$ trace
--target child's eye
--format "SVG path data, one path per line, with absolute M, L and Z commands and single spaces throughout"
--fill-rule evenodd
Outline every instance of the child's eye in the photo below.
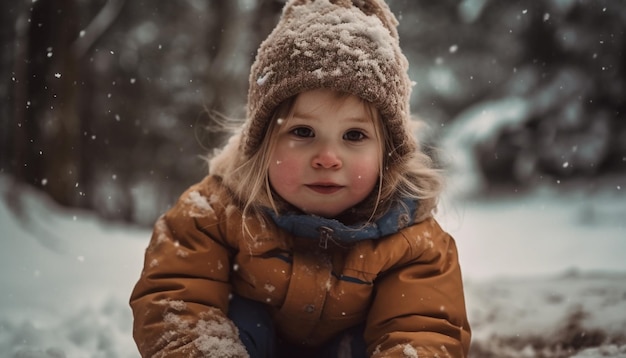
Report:
M 356 130 L 350 130 L 344 134 L 344 139 L 350 141 L 360 141 L 365 139 L 367 137 L 366 136 L 363 132 Z
M 290 131 L 292 134 L 298 137 L 304 137 L 302 138 L 309 137 L 314 137 L 314 135 L 313 130 L 307 127 L 296 127 Z

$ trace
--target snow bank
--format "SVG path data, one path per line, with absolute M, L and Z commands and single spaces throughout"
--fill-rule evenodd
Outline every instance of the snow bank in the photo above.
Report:
M 473 330 L 473 356 L 506 358 L 523 357 L 626 357 L 626 273 L 581 273 L 573 271 L 559 276 L 545 277 L 502 279 L 494 280 L 487 283 L 475 284 L 471 281 L 466 284 L 469 315 Z
M 0 229 L 2 240 L 0 282 L 0 357 L 138 357 L 131 335 L 131 312 L 127 303 L 134 279 L 140 274 L 144 247 L 149 236 L 149 231 L 104 222 L 87 212 L 63 209 L 55 205 L 46 197 L 23 186 L 15 186 L 8 178 L 0 176 Z M 17 191 L 18 202 L 12 202 L 13 210 L 9 210 L 6 199 L 11 191 Z

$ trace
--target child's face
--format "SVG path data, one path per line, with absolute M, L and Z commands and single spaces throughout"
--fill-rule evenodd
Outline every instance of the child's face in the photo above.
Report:
M 335 92 L 325 89 L 319 89 L 298 94 L 288 119 L 278 125 L 275 147 L 269 163 L 269 180 L 274 190 L 285 200 L 305 212 L 325 217 L 334 217 L 365 199 L 372 191 L 378 180 L 381 157 L 381 143 L 375 122 L 379 118 L 372 118 L 372 113 L 364 102 L 354 95 L 340 96 Z

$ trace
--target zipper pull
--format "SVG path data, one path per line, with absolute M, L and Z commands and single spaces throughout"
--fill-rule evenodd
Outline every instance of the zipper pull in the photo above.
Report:
M 320 234 L 320 238 L 319 245 L 322 248 L 327 249 L 328 245 L 328 239 L 332 240 L 332 235 L 334 231 L 333 229 L 326 226 L 322 226 L 317 228 Z

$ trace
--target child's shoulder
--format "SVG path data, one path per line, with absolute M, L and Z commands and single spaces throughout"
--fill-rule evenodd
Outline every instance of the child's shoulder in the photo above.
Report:
M 201 217 L 215 218 L 227 208 L 233 205 L 233 198 L 230 192 L 223 184 L 221 178 L 208 174 L 205 178 L 187 188 L 179 198 L 174 207 L 170 210 L 170 214 L 181 214 L 184 216 L 192 218 L 203 218 Z
M 443 253 L 449 250 L 451 244 L 455 245 L 455 239 L 445 230 L 441 226 L 435 218 L 431 216 L 425 219 L 407 227 L 400 232 L 403 237 L 409 244 L 412 250 L 415 252 L 421 253 L 425 251 L 434 252 L 439 252 Z

